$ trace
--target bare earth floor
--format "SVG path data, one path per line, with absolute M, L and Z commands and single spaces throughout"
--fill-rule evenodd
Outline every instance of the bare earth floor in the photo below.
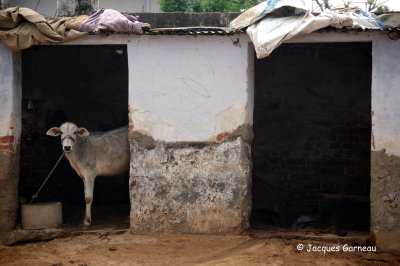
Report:
M 82 232 L 68 232 L 64 238 L 59 238 L 49 241 L 32 242 L 13 246 L 0 246 L 0 265 L 140 265 L 400 265 L 400 257 L 386 253 L 364 252 L 306 252 L 310 243 L 314 247 L 326 247 L 338 246 L 342 249 L 344 244 L 353 242 L 351 235 L 347 238 L 339 238 L 331 234 L 315 234 L 304 232 L 295 233 L 279 232 L 251 232 L 247 235 L 241 236 L 184 235 L 132 235 L 126 229 L 110 230 L 101 229 Z M 301 252 L 298 249 L 299 244 L 303 244 L 304 248 Z

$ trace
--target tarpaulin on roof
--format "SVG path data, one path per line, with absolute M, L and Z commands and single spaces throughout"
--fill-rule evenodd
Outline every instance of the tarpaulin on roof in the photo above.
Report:
M 139 22 L 136 16 L 126 14 L 122 14 L 117 11 L 110 9 L 102 9 L 98 11 L 90 17 L 85 15 L 75 17 L 47 19 L 38 13 L 28 8 L 13 7 L 5 10 L 0 10 L 0 40 L 2 41 L 14 51 L 28 48 L 33 45 L 46 44 L 56 44 L 71 41 L 84 35 L 88 32 L 98 32 L 104 30 L 117 32 L 142 33 L 142 29 L 151 27 L 146 23 Z
M 400 13 L 390 13 L 388 14 L 383 14 L 379 16 L 378 15 L 378 19 L 382 21 L 387 27 L 392 29 L 399 28 L 400 28 Z
M 266 57 L 283 42 L 302 34 L 306 34 L 329 26 L 337 28 L 346 27 L 368 29 L 382 29 L 386 27 L 382 22 L 372 17 L 367 13 L 359 9 L 353 10 L 334 11 L 326 10 L 316 17 L 310 11 L 305 8 L 304 0 L 267 0 L 248 10 L 243 13 L 230 23 L 231 30 L 238 30 L 247 27 L 247 32 L 251 39 L 255 47 L 257 58 L 262 58 Z
M 28 48 L 33 45 L 44 44 L 55 44 L 74 40 L 86 34 L 72 29 L 67 29 L 66 24 L 72 19 L 70 18 L 46 19 L 38 13 L 28 8 L 15 7 L 4 10 L 0 10 L 0 40 L 13 50 L 15 51 Z

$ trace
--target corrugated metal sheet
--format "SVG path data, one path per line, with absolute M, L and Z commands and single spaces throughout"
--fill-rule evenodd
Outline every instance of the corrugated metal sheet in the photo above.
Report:
M 230 28 L 224 27 L 178 27 L 176 28 L 158 28 L 152 29 L 148 31 L 144 31 L 144 34 L 149 35 L 231 35 L 241 33 L 245 31 L 232 31 L 228 29 Z

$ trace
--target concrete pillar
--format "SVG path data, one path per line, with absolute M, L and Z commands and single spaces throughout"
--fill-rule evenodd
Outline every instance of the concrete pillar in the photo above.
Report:
M 14 53 L 0 42 L 0 133 L 0 233 L 14 230 L 17 216 L 18 198 L 19 162 L 19 143 L 21 131 L 21 66 L 20 53 Z
M 398 56 L 400 53 L 400 41 L 395 41 L 382 37 L 376 39 L 373 43 L 373 66 L 372 89 L 372 143 L 371 166 L 371 233 L 376 242 L 377 247 L 382 251 L 394 252 L 400 254 L 400 145 L 400 104 L 399 106 L 400 93 L 398 85 L 400 82 L 400 66 L 398 63 Z
M 99 8 L 99 0 L 58 0 L 57 3 L 57 16 L 60 17 L 69 17 L 81 15 L 89 15 L 98 10 Z

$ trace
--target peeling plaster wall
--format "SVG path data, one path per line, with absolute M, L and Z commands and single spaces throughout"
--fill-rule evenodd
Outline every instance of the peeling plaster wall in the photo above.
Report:
M 371 232 L 376 240 L 377 246 L 383 250 L 400 253 L 400 206 L 400 105 L 399 105 L 400 93 L 399 87 L 400 81 L 400 67 L 398 59 L 400 54 L 400 41 L 394 41 L 387 38 L 376 38 L 373 44 L 373 69 L 372 92 L 372 120 L 373 126 L 371 166 Z
M 21 130 L 20 118 L 21 116 L 20 110 L 21 100 L 21 86 L 20 57 L 20 53 L 13 53 L 6 47 L 0 43 L 0 119 L 0 208 L 0 233 L 14 229 L 17 215 L 18 199 L 17 190 L 19 175 L 19 141 Z M 3 239 L 0 236 L 0 241 Z
M 240 233 L 248 227 L 248 223 L 250 207 L 250 182 L 251 178 L 250 157 L 250 147 L 240 136 L 221 143 L 208 144 L 202 143 L 181 144 L 156 142 L 145 142 L 140 134 L 131 133 L 130 143 L 132 148 L 131 153 L 134 159 L 131 163 L 131 228 L 134 233 L 163 232 L 202 233 L 222 234 L 227 233 Z
M 371 232 L 375 240 L 378 247 L 383 250 L 393 252 L 400 254 L 400 246 L 399 242 L 400 232 L 400 171 L 400 158 L 397 156 L 388 154 L 383 150 L 379 151 L 373 151 L 371 158 L 372 162 L 371 169 Z
M 128 46 L 130 79 L 129 94 L 129 108 L 131 159 L 130 183 L 131 187 L 131 230 L 136 233 L 160 231 L 194 233 L 237 233 L 247 228 L 251 206 L 250 200 L 251 166 L 250 149 L 253 102 L 253 73 L 251 63 L 252 54 L 246 37 L 208 37 L 147 36 L 133 40 Z

